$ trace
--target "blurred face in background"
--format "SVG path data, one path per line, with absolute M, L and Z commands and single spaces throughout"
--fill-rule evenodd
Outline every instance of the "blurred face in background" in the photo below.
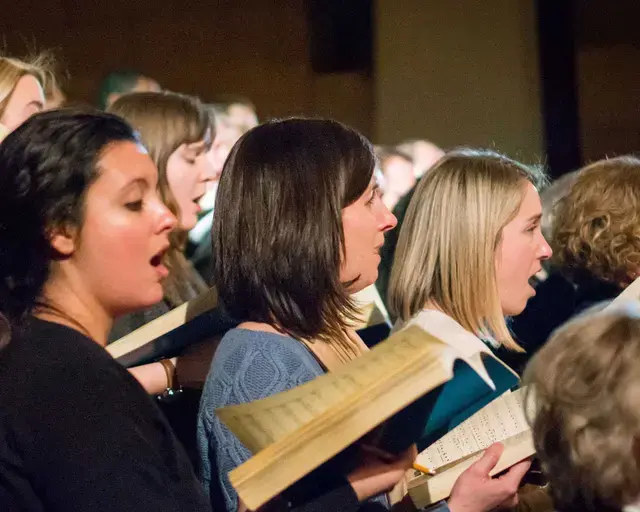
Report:
M 28 119 L 32 115 L 43 110 L 45 103 L 45 98 L 43 89 L 39 81 L 33 75 L 24 75 L 17 82 L 9 98 L 4 111 L 0 120 L 7 131 L 12 131 Z
M 197 223 L 199 214 L 202 209 L 199 203 L 207 191 L 208 184 L 213 180 L 216 175 L 213 170 L 209 157 L 209 138 L 204 140 L 179 146 L 170 156 L 167 163 L 167 182 L 177 204 L 179 211 L 178 219 L 180 229 L 187 231 L 191 230 Z

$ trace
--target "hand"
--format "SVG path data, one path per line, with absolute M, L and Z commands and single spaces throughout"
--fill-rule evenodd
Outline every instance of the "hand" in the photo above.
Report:
M 454 485 L 448 505 L 451 512 L 486 512 L 498 508 L 507 508 L 516 506 L 518 502 L 518 497 L 517 493 L 520 482 L 531 465 L 530 461 L 523 461 L 511 467 L 508 471 L 498 478 L 492 478 L 489 474 L 498 462 L 504 450 L 504 446 L 500 443 L 494 443 L 485 452 L 482 457 L 461 474 Z
M 371 497 L 391 490 L 404 476 L 407 469 L 411 468 L 414 461 L 417 456 L 417 450 L 414 444 L 409 449 L 396 456 L 385 456 L 384 459 L 364 449 L 362 452 L 362 461 L 356 470 L 347 475 L 347 479 L 353 488 L 359 500 L 363 501 Z

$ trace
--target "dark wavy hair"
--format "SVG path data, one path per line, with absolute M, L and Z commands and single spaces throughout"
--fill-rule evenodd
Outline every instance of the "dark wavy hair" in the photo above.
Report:
M 37 306 L 44 286 L 49 276 L 51 262 L 57 257 L 50 244 L 50 233 L 57 228 L 79 228 L 82 224 L 86 193 L 99 174 L 96 164 L 105 147 L 116 141 L 137 141 L 136 135 L 127 123 L 115 115 L 83 110 L 57 110 L 34 115 L 6 137 L 0 145 L 0 311 L 11 328 L 18 326 Z
M 375 160 L 372 145 L 359 133 L 336 121 L 313 119 L 289 119 L 266 123 L 247 132 L 234 146 L 224 166 L 219 185 L 213 227 L 214 282 L 229 313 L 237 320 L 268 323 L 297 339 L 322 339 L 340 344 L 344 330 L 355 317 L 356 309 L 339 277 L 344 248 L 342 209 L 354 202 L 364 193 L 373 175 Z

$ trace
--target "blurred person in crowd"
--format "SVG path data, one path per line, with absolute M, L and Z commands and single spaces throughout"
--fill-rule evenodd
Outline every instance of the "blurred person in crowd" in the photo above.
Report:
M 118 98 L 124 94 L 136 92 L 159 92 L 161 89 L 159 83 L 155 80 L 146 76 L 139 72 L 130 70 L 122 70 L 112 72 L 105 77 L 100 86 L 98 97 L 98 105 L 102 110 L 106 109 L 115 102 Z
M 237 141 L 248 129 L 249 124 L 237 124 L 228 112 L 228 106 L 217 104 L 210 104 L 215 119 L 216 133 L 211 149 L 208 154 L 213 169 L 214 177 L 209 183 L 209 189 L 200 202 L 204 213 L 196 225 L 189 233 L 190 249 L 190 259 L 197 270 L 207 283 L 211 283 L 212 275 L 212 246 L 211 229 L 215 212 L 215 204 L 220 176 L 225 162 L 233 146 Z
M 158 189 L 161 198 L 169 209 L 178 218 L 178 225 L 169 237 L 171 244 L 164 256 L 164 262 L 168 270 L 167 278 L 163 282 L 163 299 L 149 308 L 123 317 L 117 320 L 110 334 L 110 340 L 116 340 L 207 290 L 207 286 L 184 255 L 187 234 L 196 224 L 200 207 L 198 203 L 205 192 L 208 182 L 214 179 L 214 173 L 208 156 L 215 133 L 215 129 L 210 110 L 195 97 L 165 91 L 126 94 L 115 101 L 108 111 L 120 116 L 130 123 L 140 136 L 142 142 L 158 169 Z M 168 388 L 166 368 L 160 362 L 131 369 L 150 394 L 160 394 Z M 175 371 L 175 360 L 171 360 Z
M 526 409 L 532 428 L 536 451 L 548 480 L 555 507 L 558 512 L 637 512 L 640 508 L 640 454 L 637 449 L 640 436 L 640 374 L 637 369 L 640 358 L 640 307 L 633 301 L 602 310 L 606 303 L 591 308 L 562 326 L 532 359 L 526 369 L 523 384 L 527 386 Z
M 419 179 L 421 177 L 444 155 L 444 151 L 439 147 L 429 141 L 420 139 L 412 139 L 404 142 L 398 145 L 397 149 L 410 156 L 413 160 L 415 177 Z
M 379 173 L 379 184 L 383 192 L 383 201 L 388 208 L 392 210 L 400 199 L 406 195 L 416 185 L 416 178 L 414 173 L 413 160 L 409 155 L 392 147 L 384 146 L 377 146 L 376 151 Z
M 547 279 L 537 285 L 535 297 L 529 301 L 526 309 L 512 320 L 511 328 L 520 344 L 526 349 L 527 354 L 520 363 L 521 367 L 546 341 L 555 329 L 578 313 L 603 300 L 610 300 L 618 295 L 638 277 L 640 270 L 640 226 L 637 219 L 640 214 L 640 159 L 632 156 L 622 156 L 591 163 L 566 179 L 574 182 L 554 206 L 550 241 L 554 254 Z
M 45 106 L 45 88 L 53 75 L 50 71 L 50 58 L 48 54 L 42 54 L 34 59 L 22 60 L 10 57 L 0 57 L 0 140 L 34 114 L 43 110 Z

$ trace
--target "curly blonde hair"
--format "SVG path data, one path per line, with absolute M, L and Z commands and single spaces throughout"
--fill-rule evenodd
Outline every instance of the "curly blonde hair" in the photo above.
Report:
M 640 267 L 640 224 L 637 219 L 640 212 L 640 160 L 629 155 L 595 162 L 581 169 L 570 191 L 556 205 L 551 243 L 554 255 L 552 262 L 564 274 L 571 279 L 579 279 L 584 276 L 590 276 L 622 286 L 629 284 Z
M 571 321 L 553 335 L 547 344 L 535 355 L 526 369 L 523 381 L 527 388 L 527 412 L 532 428 L 536 450 L 548 479 L 556 508 L 562 512 L 618 510 L 640 498 L 640 461 L 637 442 L 640 437 L 640 373 L 636 362 L 640 360 L 640 307 L 632 304 L 600 311 L 591 310 Z

